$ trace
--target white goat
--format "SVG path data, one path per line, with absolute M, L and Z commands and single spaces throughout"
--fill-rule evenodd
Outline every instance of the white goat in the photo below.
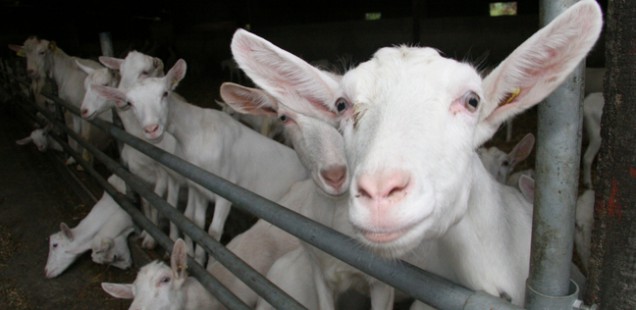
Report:
M 250 46 L 251 52 L 271 64 L 265 78 L 279 89 L 294 89 L 298 97 L 304 97 L 308 101 L 294 101 L 310 108 L 331 111 L 345 109 L 341 124 L 347 146 L 348 160 L 353 173 L 349 205 L 349 218 L 360 241 L 382 256 L 397 257 L 422 247 L 428 248 L 417 263 L 421 267 L 446 277 L 470 288 L 487 292 L 496 296 L 507 296 L 517 305 L 523 304 L 529 262 L 532 208 L 517 191 L 493 180 L 480 162 L 475 149 L 491 137 L 505 120 L 535 105 L 552 92 L 586 55 L 598 39 L 602 24 L 602 11 L 594 0 L 583 0 L 574 5 L 522 44 L 483 80 L 472 66 L 442 57 L 433 48 L 397 47 L 379 49 L 372 59 L 347 72 L 341 80 L 341 94 L 325 86 L 325 78 L 299 65 L 298 59 L 291 59 L 289 52 L 271 55 L 265 46 Z M 335 103 L 322 107 L 318 105 L 329 100 Z
M 133 265 L 127 240 L 128 235 L 134 231 L 134 224 L 129 214 L 120 208 L 111 215 L 93 239 L 91 243 L 91 255 L 93 262 L 100 264 L 108 264 L 121 269 L 126 269 Z
M 40 152 L 44 152 L 50 148 L 56 151 L 64 151 L 61 145 L 51 137 L 49 135 L 51 128 L 48 124 L 45 128 L 38 128 L 32 131 L 29 136 L 16 141 L 16 144 L 21 145 L 25 145 L 31 143 L 35 145 Z
M 27 59 L 27 73 L 34 81 L 43 81 L 44 78 L 48 77 L 54 80 L 58 88 L 58 96 L 63 100 L 79 108 L 83 99 L 85 91 L 83 84 L 86 74 L 76 64 L 77 60 L 87 67 L 91 67 L 96 69 L 101 67 L 97 62 L 90 60 L 73 57 L 69 56 L 53 42 L 34 37 L 30 37 L 25 41 L 24 45 L 20 46 Z M 74 114 L 67 112 L 65 116 L 67 124 L 84 139 L 92 143 L 97 147 L 103 149 L 109 145 L 112 140 L 108 134 L 94 127 Z M 72 148 L 80 153 L 84 159 L 92 163 L 92 157 L 89 152 L 83 150 L 75 140 L 69 138 L 69 144 Z M 67 164 L 74 164 L 74 158 L 68 158 Z
M 92 261 L 98 264 L 104 264 L 113 266 L 122 269 L 129 269 L 132 265 L 132 258 L 128 244 L 128 235 L 134 231 L 132 227 L 114 238 L 112 236 L 100 237 L 93 239 L 91 246 L 91 257 Z
M 591 240 L 594 218 L 595 191 L 591 189 L 587 189 L 578 197 L 576 208 L 576 227 L 574 239 L 574 245 L 583 265 L 583 269 L 587 272 L 589 272 L 589 259 L 591 255 Z
M 517 143 L 509 153 L 505 153 L 500 149 L 494 146 L 488 148 L 480 147 L 477 152 L 485 168 L 495 179 L 501 183 L 506 184 L 507 180 L 517 164 L 526 159 L 530 155 L 534 145 L 535 139 L 533 134 L 528 133 Z
M 320 196 L 329 201 L 344 193 L 348 187 L 346 163 L 342 138 L 332 125 L 299 114 L 281 104 L 271 96 L 261 90 L 242 86 L 231 83 L 224 83 L 220 88 L 221 98 L 240 113 L 251 113 L 257 115 L 279 116 L 283 120 L 283 126 L 302 162 L 311 172 L 312 178 L 295 183 L 284 197 L 278 203 L 297 212 L 310 207 L 306 203 L 307 197 Z M 272 264 L 284 254 L 300 245 L 298 239 L 263 220 L 259 220 L 255 225 L 232 240 L 226 247 L 262 274 L 266 274 Z M 207 268 L 215 277 L 249 306 L 255 306 L 258 296 L 241 281 L 236 278 L 219 263 L 210 261 Z M 326 212 L 334 207 L 330 206 L 322 211 Z M 321 195 L 315 195 L 317 190 Z
M 285 141 L 285 137 L 283 135 L 283 127 L 282 123 L 279 119 L 272 116 L 259 115 L 245 114 L 235 111 L 232 107 L 221 101 L 217 101 L 223 112 L 227 113 L 237 120 L 265 136 L 274 139 L 280 139 L 285 144 L 291 146 L 289 142 Z
M 227 180 L 254 192 L 270 200 L 278 200 L 287 192 L 292 184 L 307 177 L 307 171 L 291 148 L 263 136 L 237 121 L 227 114 L 218 110 L 201 108 L 191 104 L 172 94 L 173 90 L 185 76 L 186 64 L 181 58 L 163 78 L 149 78 L 142 81 L 125 93 L 117 89 L 105 87 L 94 87 L 106 98 L 120 102 L 125 102 L 131 106 L 143 128 L 146 139 L 154 143 L 160 142 L 166 131 L 172 133 L 179 143 L 175 154 L 188 161 Z M 229 201 L 192 181 L 188 181 L 189 193 L 185 216 L 193 220 L 198 227 L 203 227 L 208 201 L 215 201 L 214 215 L 208 233 L 219 241 L 231 206 Z M 198 262 L 203 263 L 205 259 L 205 252 L 198 246 L 195 255 Z
M 604 103 L 603 93 L 597 92 L 586 96 L 583 102 L 583 111 L 584 125 L 588 138 L 588 144 L 583 156 L 583 164 L 584 184 L 587 188 L 592 189 L 592 164 L 600 148 L 602 140 L 600 130 L 601 119 Z
M 116 219 L 120 219 L 128 215 L 118 205 L 108 193 L 104 192 L 100 200 L 96 203 L 88 214 L 80 222 L 77 226 L 71 229 L 64 223 L 60 223 L 60 231 L 51 235 L 49 239 L 49 252 L 45 269 L 45 274 L 47 278 L 52 278 L 58 276 L 67 268 L 83 253 L 90 250 L 96 236 L 97 236 L 105 225 L 110 225 L 111 218 Z M 108 178 L 108 182 L 121 192 L 125 192 L 125 182 L 115 175 Z M 111 234 L 109 235 L 102 233 L 99 238 L 109 237 L 114 238 L 123 232 L 110 230 Z M 122 258 L 122 253 L 118 255 Z
M 81 107 L 82 117 L 91 119 L 105 111 L 115 107 L 115 103 L 100 96 L 93 90 L 93 85 L 112 86 L 117 85 L 118 89 L 126 90 L 140 81 L 148 77 L 163 76 L 163 64 L 161 60 L 135 51 L 130 51 L 124 60 L 110 57 L 100 57 L 100 61 L 109 69 L 117 71 L 119 75 L 113 73 L 106 69 L 96 71 L 87 77 L 85 83 L 87 91 Z M 120 156 L 122 160 L 132 173 L 142 178 L 145 182 L 154 186 L 154 193 L 160 196 L 165 196 L 168 203 L 173 206 L 177 206 L 180 185 L 186 183 L 180 175 L 168 169 L 149 157 L 126 144 L 122 148 Z M 116 110 L 126 131 L 135 137 L 143 138 L 143 130 L 132 112 L 126 107 Z M 168 135 L 156 146 L 168 152 L 173 154 L 177 143 L 173 136 Z M 144 213 L 154 224 L 158 224 L 158 212 L 142 198 L 142 206 Z M 143 230 L 141 235 L 143 248 L 155 248 L 155 240 Z M 175 241 L 178 237 L 178 228 L 171 222 L 170 229 L 170 237 Z
M 213 301 L 212 295 L 194 278 L 187 275 L 187 248 L 185 242 L 181 239 L 176 239 L 172 250 L 170 267 L 159 261 L 151 262 L 140 269 L 135 280 L 132 284 L 120 284 L 103 282 L 101 286 L 107 293 L 116 298 L 127 299 L 133 299 L 129 309 L 181 310 L 190 310 L 209 309 Z
M 335 98 L 329 97 L 337 92 L 340 77 L 322 71 L 287 53 L 261 38 L 244 31 L 238 31 L 233 37 L 231 48 L 234 56 L 240 66 L 251 79 L 290 111 L 304 111 L 313 118 L 324 119 L 329 123 L 337 124 L 336 118 L 347 111 L 347 106 L 337 106 L 334 112 L 314 111 L 310 109 L 304 109 L 297 101 L 301 100 L 304 104 L 331 103 Z M 312 308 L 327 309 L 334 308 L 340 294 L 351 288 L 360 290 L 370 296 L 373 309 L 386 309 L 392 307 L 395 289 L 365 274 L 345 263 L 303 242 L 303 247 L 286 254 L 277 261 L 268 274 L 268 278 L 307 307 Z M 353 237 L 355 233 L 346 215 L 348 201 L 347 197 L 325 195 L 314 182 L 305 181 L 304 184 L 293 187 L 288 194 L 294 202 L 289 207 L 296 204 L 301 206 L 298 212 L 342 233 Z M 305 69 L 303 76 L 321 77 L 320 84 L 329 90 L 329 94 L 309 98 L 300 96 L 305 89 L 277 83 L 285 81 L 284 75 L 274 69 L 281 63 L 271 63 L 270 59 L 285 59 L 295 66 Z M 337 155 L 343 167 L 346 167 L 344 145 L 332 150 L 332 156 Z M 341 137 L 332 129 L 334 135 L 330 140 L 341 141 Z M 259 300 L 259 307 L 266 308 L 271 307 L 266 303 Z M 348 177 L 342 191 L 347 190 L 349 182 Z M 298 119 L 309 118 L 297 112 Z M 308 286 L 314 289 L 307 290 Z

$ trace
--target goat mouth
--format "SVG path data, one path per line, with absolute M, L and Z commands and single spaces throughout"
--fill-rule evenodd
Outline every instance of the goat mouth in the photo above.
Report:
M 154 144 L 161 142 L 163 139 L 164 134 L 161 134 L 155 137 L 147 137 L 147 141 Z
M 400 238 L 409 232 L 413 225 L 410 225 L 402 228 L 387 230 L 389 229 L 382 229 L 370 230 L 357 227 L 356 228 L 361 235 L 368 241 L 372 243 L 379 244 L 385 244 L 390 243 Z

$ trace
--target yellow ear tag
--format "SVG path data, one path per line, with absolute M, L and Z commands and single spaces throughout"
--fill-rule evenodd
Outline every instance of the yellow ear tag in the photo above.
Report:
M 20 50 L 16 52 L 16 55 L 20 57 L 26 57 L 24 50 L 25 49 L 20 49 Z
M 505 99 L 500 102 L 499 106 L 502 106 L 510 103 L 514 101 L 519 95 L 521 91 L 521 88 L 517 87 L 510 93 L 509 94 Z

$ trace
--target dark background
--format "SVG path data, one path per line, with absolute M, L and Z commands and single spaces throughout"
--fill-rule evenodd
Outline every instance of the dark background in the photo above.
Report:
M 380 47 L 402 44 L 413 44 L 435 47 L 450 57 L 469 61 L 483 67 L 495 65 L 539 28 L 539 0 L 518 0 L 518 16 L 489 17 L 489 0 L 408 0 L 299 1 L 285 0 L 264 1 L 246 0 L 233 1 L 157 0 L 128 1 L 118 0 L 100 1 L 60 0 L 39 1 L 31 0 L 0 0 L 1 43 L 5 46 L 9 43 L 21 44 L 30 34 L 54 41 L 69 55 L 87 58 L 95 58 L 100 55 L 99 32 L 110 32 L 116 57 L 124 57 L 129 50 L 136 50 L 162 58 L 168 68 L 180 57 L 188 62 L 188 76 L 185 82 L 190 84 L 203 83 L 212 89 L 210 93 L 194 92 L 189 99 L 200 103 L 213 101 L 218 86 L 209 84 L 229 79 L 229 73 L 221 68 L 220 62 L 231 57 L 229 45 L 233 32 L 240 27 L 246 27 L 275 44 L 309 61 L 327 61 L 340 64 L 344 60 L 351 64 L 366 60 Z M 604 65 L 604 39 L 602 38 L 588 59 L 588 66 L 598 67 Z M 381 20 L 365 21 L 366 12 L 381 12 Z M 0 56 L 8 56 L 12 52 L 3 47 Z M 605 11 L 607 0 L 600 0 Z

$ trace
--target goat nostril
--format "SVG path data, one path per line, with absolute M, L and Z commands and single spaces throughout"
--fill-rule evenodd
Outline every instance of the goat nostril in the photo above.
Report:
M 396 199 L 400 199 L 399 195 L 405 195 L 410 183 L 410 174 L 402 171 L 386 171 L 371 175 L 361 175 L 357 180 L 357 189 L 359 193 L 358 196 L 360 196 L 375 199 L 384 199 L 389 198 Z
M 328 169 L 322 170 L 321 173 L 322 177 L 324 178 L 326 182 L 335 187 L 337 187 L 341 186 L 344 182 L 346 175 L 346 168 L 339 166 L 340 167 L 336 167 Z
M 150 134 L 155 132 L 157 131 L 159 127 L 158 124 L 152 124 L 154 125 L 149 125 L 145 127 L 144 128 L 145 132 Z

